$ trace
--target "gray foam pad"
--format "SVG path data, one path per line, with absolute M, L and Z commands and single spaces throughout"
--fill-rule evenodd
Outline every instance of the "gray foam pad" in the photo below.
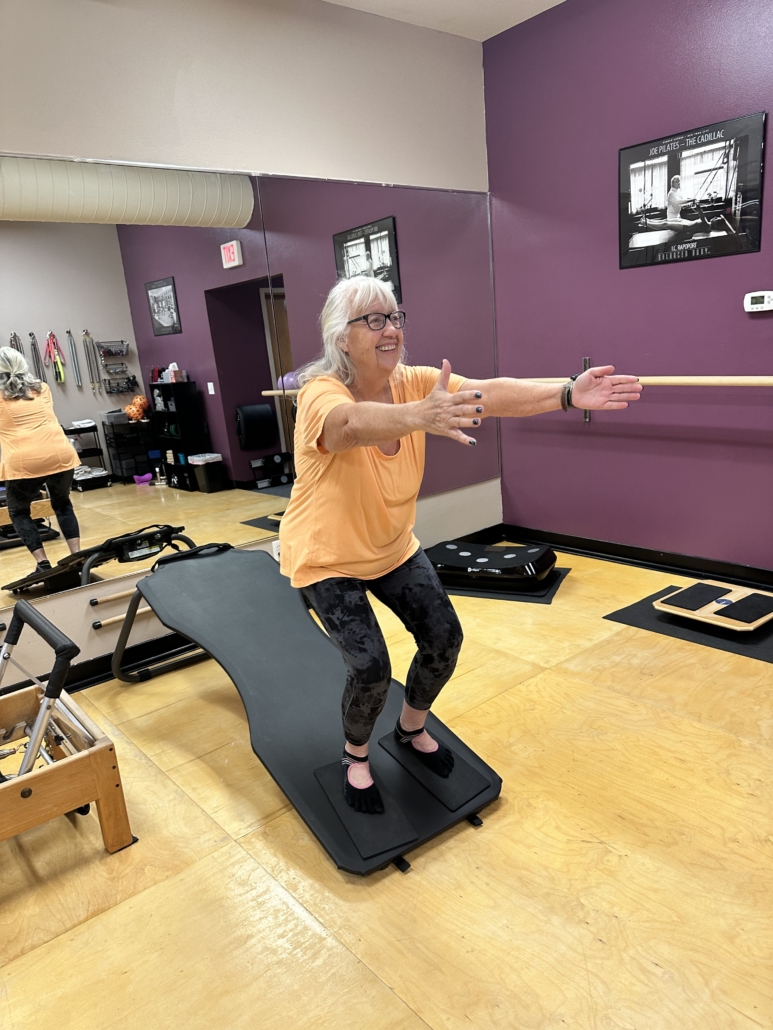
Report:
M 460 756 L 454 753 L 455 765 L 448 778 L 440 777 L 425 766 L 412 747 L 403 745 L 397 742 L 393 732 L 380 738 L 379 745 L 384 749 L 450 811 L 456 811 L 491 785 L 489 781 L 465 762 Z M 442 734 L 432 734 L 439 742 L 444 743 Z
M 389 793 L 379 784 L 379 788 L 384 806 L 384 813 L 368 814 L 354 811 L 347 803 L 343 794 L 343 766 L 339 761 L 315 770 L 315 776 L 363 859 L 405 848 L 417 841 L 417 833 Z

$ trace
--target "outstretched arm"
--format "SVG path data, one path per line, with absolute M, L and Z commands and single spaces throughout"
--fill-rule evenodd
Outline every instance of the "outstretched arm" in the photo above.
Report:
M 561 384 L 552 384 L 533 382 L 525 379 L 497 378 L 485 380 L 465 380 L 460 391 L 480 391 L 486 417 L 523 417 L 561 408 Z M 617 410 L 627 408 L 628 404 L 639 399 L 642 388 L 635 376 L 614 375 L 614 365 L 591 368 L 578 377 L 574 384 L 572 394 L 572 407 L 593 410 Z

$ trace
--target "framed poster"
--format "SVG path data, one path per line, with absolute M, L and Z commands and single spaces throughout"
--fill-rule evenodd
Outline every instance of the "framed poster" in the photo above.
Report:
M 148 300 L 154 336 L 182 333 L 173 276 L 145 284 L 145 288 Z
M 620 268 L 717 257 L 760 250 L 763 156 L 765 113 L 756 113 L 619 150 L 619 204 Z
M 333 240 L 337 274 L 339 279 L 362 275 L 372 276 L 392 284 L 397 304 L 402 303 L 394 217 L 387 217 L 371 223 L 333 235 Z

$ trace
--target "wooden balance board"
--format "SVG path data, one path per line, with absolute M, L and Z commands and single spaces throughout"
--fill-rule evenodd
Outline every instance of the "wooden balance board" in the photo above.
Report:
M 773 619 L 773 593 L 740 586 L 735 586 L 709 580 L 704 580 L 676 591 L 653 602 L 653 607 L 661 612 L 706 623 L 727 630 L 749 633 Z

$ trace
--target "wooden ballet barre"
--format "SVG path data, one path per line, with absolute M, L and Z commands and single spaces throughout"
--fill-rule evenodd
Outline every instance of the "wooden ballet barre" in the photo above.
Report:
M 89 602 L 90 606 L 97 606 L 133 596 L 135 592 L 136 587 L 132 587 L 131 589 L 123 591 L 110 595 L 99 598 L 100 597 L 91 598 Z
M 637 381 L 644 386 L 671 386 L 720 387 L 773 387 L 773 376 L 640 376 Z M 561 384 L 567 381 L 565 377 L 542 378 L 524 377 L 527 381 L 554 384 Z
M 640 376 L 637 381 L 644 386 L 709 387 L 773 387 L 773 376 Z M 564 384 L 568 377 L 520 377 L 525 381 L 549 384 Z M 283 390 L 265 390 L 261 392 L 264 397 L 276 396 L 296 396 L 300 391 L 296 389 Z

